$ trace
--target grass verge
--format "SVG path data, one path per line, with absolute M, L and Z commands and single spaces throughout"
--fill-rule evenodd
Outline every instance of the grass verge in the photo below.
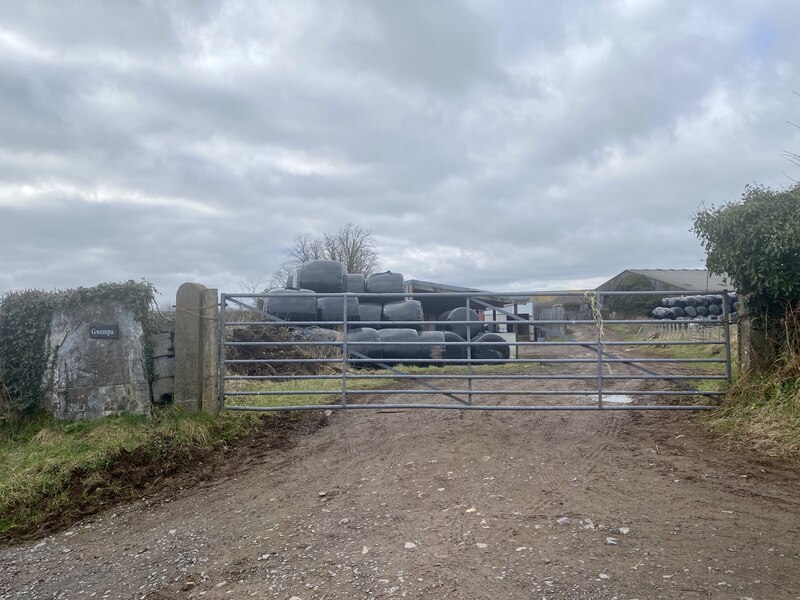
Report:
M 117 503 L 139 498 L 166 485 L 176 477 L 202 478 L 202 469 L 213 468 L 214 459 L 235 442 L 246 440 L 266 431 L 285 432 L 304 420 L 303 415 L 280 413 L 264 414 L 225 412 L 216 417 L 203 413 L 188 413 L 172 408 L 159 410 L 150 418 L 127 415 L 90 421 L 64 422 L 41 416 L 29 421 L 0 420 L 0 545 L 57 530 Z M 235 381 L 231 387 L 243 391 L 293 392 L 236 397 L 236 404 L 267 406 L 326 404 L 339 400 L 340 379 L 326 380 L 258 381 Z M 373 389 L 394 385 L 393 379 L 353 379 L 348 382 L 349 389 Z M 466 373 L 466 367 L 429 368 L 403 367 L 411 375 Z M 476 373 L 499 368 L 481 366 L 474 369 Z M 324 394 L 307 394 L 311 391 L 331 391 Z M 362 370 L 361 375 L 377 373 Z
M 709 426 L 730 448 L 747 448 L 767 458 L 783 461 L 797 460 L 800 456 L 800 369 L 796 364 L 794 369 L 785 369 L 772 374 L 747 373 L 741 376 L 730 389 L 720 409 L 707 417 Z
M 142 496 L 146 487 L 184 471 L 190 466 L 196 466 L 230 441 L 252 434 L 262 423 L 256 416 L 226 413 L 218 417 L 205 414 L 186 414 L 174 408 L 157 412 L 151 419 L 132 416 L 111 417 L 93 421 L 62 422 L 43 417 L 25 422 L 5 422 L 0 429 L 0 530 L 0 543 L 33 536 L 60 527 L 88 514 L 93 513 L 116 501 Z

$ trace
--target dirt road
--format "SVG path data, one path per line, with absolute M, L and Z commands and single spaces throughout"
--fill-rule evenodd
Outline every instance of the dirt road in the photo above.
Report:
M 294 447 L 263 453 L 231 475 L 156 501 L 122 507 L 54 536 L 0 551 L 0 598 L 276 598 L 280 599 L 407 598 L 734 598 L 775 599 L 800 597 L 800 480 L 797 473 L 765 468 L 714 448 L 688 414 L 574 413 L 477 413 L 410 412 L 333 414 L 327 426 L 298 437 Z

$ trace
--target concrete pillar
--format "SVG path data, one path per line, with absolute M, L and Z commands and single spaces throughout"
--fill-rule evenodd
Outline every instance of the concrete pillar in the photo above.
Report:
M 199 411 L 202 406 L 203 363 L 204 357 L 202 341 L 201 313 L 204 294 L 208 289 L 199 283 L 184 283 L 178 289 L 176 296 L 175 336 L 174 345 L 175 349 L 174 404 L 188 411 Z

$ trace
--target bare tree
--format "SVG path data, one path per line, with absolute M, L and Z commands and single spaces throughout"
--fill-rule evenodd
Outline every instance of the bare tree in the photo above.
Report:
M 325 234 L 323 239 L 326 257 L 331 260 L 337 260 L 345 264 L 348 273 L 361 273 L 369 275 L 375 272 L 380 264 L 376 251 L 378 244 L 371 231 L 365 229 L 360 226 L 349 223 L 334 233 Z
M 297 235 L 288 249 L 284 251 L 290 258 L 300 264 L 307 261 L 325 259 L 327 258 L 325 243 L 323 238 L 316 238 L 308 234 Z
M 246 279 L 243 278 L 239 280 L 239 287 L 242 292 L 248 294 L 257 294 L 262 293 L 265 289 L 265 280 L 263 275 L 254 280 Z
M 340 261 L 345 264 L 348 273 L 362 273 L 368 276 L 379 269 L 379 258 L 377 253 L 378 243 L 371 231 L 360 226 L 348 223 L 335 232 L 325 233 L 318 237 L 307 234 L 299 234 L 284 252 L 288 258 L 272 276 L 271 287 L 284 287 L 291 272 L 306 261 L 323 259 Z

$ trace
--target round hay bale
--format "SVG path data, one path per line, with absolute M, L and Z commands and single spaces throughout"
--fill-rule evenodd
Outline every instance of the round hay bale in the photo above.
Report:
M 417 300 L 405 300 L 403 301 L 386 303 L 383 307 L 383 322 L 406 321 L 423 321 L 423 311 L 421 302 Z M 421 331 L 422 325 L 416 325 L 402 324 L 400 325 L 384 325 L 384 327 L 412 328 Z
M 510 347 L 502 336 L 494 333 L 485 333 L 472 340 L 477 343 L 496 342 L 492 345 L 477 345 L 471 346 L 472 358 L 478 361 L 503 359 L 501 360 L 508 360 L 510 356 Z
M 465 342 L 464 338 L 455 333 L 448 331 L 443 332 L 445 344 L 444 353 L 444 358 L 449 361 L 453 361 L 453 364 L 461 364 L 466 359 L 467 353 L 467 345 L 450 345 L 454 342 Z
M 318 320 L 323 321 L 335 321 L 342 322 L 344 305 L 343 297 L 322 297 L 317 299 Z M 361 321 L 358 299 L 354 296 L 347 296 L 347 316 L 348 322 Z
M 365 284 L 365 278 L 363 274 L 357 273 L 349 273 L 345 275 L 345 291 L 352 293 L 363 293 L 366 291 Z
M 317 302 L 313 291 L 305 289 L 273 289 L 268 292 L 269 296 L 265 298 L 263 312 L 269 314 L 286 321 L 317 321 Z
M 393 273 L 387 270 L 387 272 L 375 274 L 366 277 L 365 284 L 366 292 L 371 293 L 385 293 L 398 294 L 400 295 L 385 297 L 372 297 L 368 302 L 382 303 L 404 300 L 404 281 L 402 273 Z
M 344 264 L 338 261 L 324 260 L 313 260 L 302 264 L 298 269 L 297 278 L 297 284 L 300 288 L 305 289 L 312 290 L 319 293 L 340 293 L 345 291 L 345 283 L 346 269 Z
M 286 289 L 298 289 L 299 287 L 297 280 L 297 269 L 293 269 L 289 274 L 287 278 Z
M 355 352 L 377 360 L 384 358 L 382 345 L 360 345 L 359 342 L 374 342 L 376 343 L 381 341 L 377 331 L 373 328 L 365 327 L 354 329 L 348 332 L 348 351 Z M 376 366 L 371 363 L 355 363 L 357 367 L 362 367 Z M 351 353 L 351 358 L 359 359 L 362 357 L 353 356 Z
M 402 328 L 398 329 L 381 329 L 378 333 L 379 338 L 383 345 L 383 359 L 397 359 L 407 364 L 413 364 L 417 361 L 419 354 L 419 347 L 418 343 L 419 337 L 417 330 L 408 328 Z M 408 344 L 399 345 L 398 342 L 411 342 Z
M 446 319 L 448 321 L 476 321 L 476 324 L 468 323 L 449 323 L 443 326 L 443 330 L 453 332 L 465 339 L 467 338 L 467 333 L 468 329 L 471 340 L 485 331 L 485 326 L 481 323 L 477 312 L 470 308 L 468 312 L 466 307 L 460 307 L 450 311 Z
M 425 331 L 419 334 L 419 340 L 420 344 L 419 349 L 420 366 L 441 366 L 442 363 L 432 363 L 426 361 L 429 359 L 441 360 L 445 358 L 445 336 L 444 332 L 438 331 Z
M 370 322 L 369 327 L 376 329 L 381 329 L 383 325 L 375 322 L 381 322 L 383 319 L 383 308 L 382 304 L 368 303 L 359 303 L 360 320 L 364 322 Z

